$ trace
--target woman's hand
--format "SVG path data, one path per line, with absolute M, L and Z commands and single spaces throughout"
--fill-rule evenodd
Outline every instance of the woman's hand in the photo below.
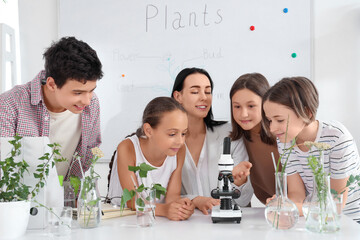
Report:
M 213 206 L 219 205 L 221 200 L 208 197 L 199 196 L 195 198 L 191 201 L 194 203 L 195 207 L 199 209 L 199 210 L 203 212 L 203 214 L 208 215 L 208 210 L 211 210 Z
M 167 204 L 167 210 L 166 217 L 171 220 L 177 221 L 184 220 L 188 219 L 194 212 L 195 207 L 191 200 L 187 198 L 182 198 L 177 200 L 176 200 Z

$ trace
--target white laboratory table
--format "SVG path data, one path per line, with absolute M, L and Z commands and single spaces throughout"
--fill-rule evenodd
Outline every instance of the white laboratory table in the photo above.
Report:
M 69 237 L 55 238 L 53 239 L 87 239 L 85 240 L 105 239 L 109 240 L 118 239 L 139 240 L 137 239 L 156 240 L 178 240 L 196 239 L 219 240 L 232 238 L 235 239 L 255 239 L 278 240 L 286 239 L 287 240 L 300 240 L 311 239 L 321 240 L 344 239 L 349 240 L 360 239 L 360 224 L 358 224 L 346 216 L 342 216 L 341 221 L 341 229 L 338 233 L 328 234 L 311 233 L 305 229 L 305 221 L 304 217 L 300 217 L 299 221 L 293 229 L 289 230 L 273 230 L 266 222 L 264 216 L 264 208 L 242 208 L 243 216 L 240 224 L 232 223 L 221 223 L 213 224 L 210 215 L 203 215 L 200 211 L 196 210 L 193 216 L 189 220 L 178 222 L 169 220 L 162 217 L 157 217 L 155 226 L 148 228 L 140 228 L 136 226 L 136 215 L 117 218 L 102 220 L 98 228 L 90 229 L 80 229 L 76 222 Z M 45 230 L 28 230 L 24 236 L 19 239 L 28 240 L 51 239 Z

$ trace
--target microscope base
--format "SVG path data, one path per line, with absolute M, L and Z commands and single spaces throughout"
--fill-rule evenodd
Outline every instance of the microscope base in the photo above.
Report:
M 239 224 L 241 220 L 241 217 L 236 217 L 226 218 L 216 217 L 212 217 L 212 221 L 213 223 L 226 222 L 235 222 Z
M 221 210 L 220 211 L 219 206 L 217 206 L 213 208 L 211 216 L 212 220 L 213 223 L 224 222 L 233 222 L 240 223 L 240 222 L 242 218 L 242 213 L 240 209 L 238 210 Z

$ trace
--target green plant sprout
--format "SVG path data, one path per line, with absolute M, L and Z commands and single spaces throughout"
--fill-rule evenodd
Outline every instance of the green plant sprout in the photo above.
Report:
M 129 190 L 125 188 L 123 190 L 123 194 L 121 198 L 120 209 L 121 212 L 123 212 L 126 202 L 133 199 L 136 193 L 140 193 L 144 191 L 145 190 L 156 190 L 155 194 L 157 199 L 160 199 L 162 195 L 166 196 L 166 188 L 162 187 L 161 184 L 155 183 L 150 186 L 152 187 L 147 187 L 143 184 L 142 179 L 147 177 L 148 172 L 157 169 L 145 163 L 142 163 L 138 166 L 128 166 L 128 170 L 134 172 L 134 173 L 139 172 L 139 174 L 141 181 L 141 185 L 137 187 L 136 183 L 135 182 L 133 178 L 132 180 L 134 184 L 134 190 Z M 145 202 L 146 200 L 150 200 L 150 196 L 147 196 L 144 200 L 142 197 L 138 198 L 136 204 L 139 206 L 145 207 Z M 139 208 L 140 211 L 143 211 L 143 208 Z M 154 212 L 153 212 L 153 216 L 155 216 Z
M 95 183 L 95 179 L 100 178 L 100 175 L 96 172 L 95 171 L 95 165 L 99 159 L 103 157 L 104 155 L 102 151 L 97 147 L 95 147 L 91 149 L 93 156 L 90 160 L 91 161 L 89 174 L 88 176 L 84 176 L 83 182 L 80 190 L 80 194 L 79 196 L 83 201 L 84 199 L 84 209 L 89 210 L 88 218 L 86 219 L 84 216 L 84 226 L 88 226 L 92 215 L 92 212 L 95 212 L 95 208 L 97 204 L 100 200 L 99 196 L 95 199 L 88 202 L 86 200 L 88 193 L 94 189 L 96 189 Z M 74 176 L 73 176 L 71 177 L 70 178 L 70 182 L 74 189 L 75 195 L 77 195 L 79 189 L 80 183 L 81 183 L 79 178 Z M 80 157 L 76 152 L 74 156 L 74 161 L 78 161 L 80 165 L 81 170 L 82 169 L 81 164 Z
M 290 147 L 286 148 L 287 139 L 289 122 L 289 115 L 288 115 L 286 128 L 285 137 L 285 141 L 284 145 L 283 152 L 280 156 L 275 168 L 275 160 L 272 152 L 272 156 L 275 169 L 275 171 L 276 175 L 277 175 L 279 171 L 280 165 L 281 160 L 282 160 L 286 153 L 288 153 L 288 155 L 285 162 L 283 168 L 282 166 L 281 174 L 284 174 L 288 161 L 290 155 L 292 151 L 296 144 L 296 139 L 293 139 L 291 142 L 291 143 Z
M 15 160 L 16 157 L 20 156 L 21 152 L 21 141 L 22 137 L 16 135 L 13 140 L 8 141 L 13 147 L 10 153 L 10 156 L 5 159 L 4 161 L 0 161 L 0 167 L 3 173 L 1 177 L 0 184 L 0 202 L 6 202 L 19 201 L 26 200 L 34 198 L 45 185 L 46 183 L 46 179 L 49 175 L 50 165 L 53 168 L 57 162 L 62 162 L 67 160 L 60 155 L 60 145 L 56 143 L 48 144 L 51 149 L 51 153 L 46 153 L 38 159 L 40 162 L 36 167 L 36 169 L 33 175 L 37 182 L 33 188 L 23 183 L 24 177 L 25 172 L 29 173 L 29 164 L 23 159 L 17 162 Z
M 352 185 L 354 185 L 358 184 L 356 185 L 360 186 L 360 175 L 355 175 L 357 176 L 351 175 L 350 175 L 349 179 L 348 179 L 346 187 L 349 187 L 350 189 L 351 190 L 355 188 L 356 187 Z M 341 193 L 345 192 L 345 191 L 344 189 Z
M 325 203 L 327 195 L 328 189 L 328 187 L 326 183 L 326 177 L 330 174 L 326 174 L 324 170 L 323 163 L 321 160 L 321 157 L 324 151 L 332 147 L 328 144 L 324 143 L 318 143 L 309 141 L 305 141 L 304 144 L 305 146 L 309 147 L 309 149 L 313 146 L 317 148 L 319 152 L 319 157 L 316 157 L 312 155 L 307 158 L 308 160 L 308 164 L 313 173 L 315 182 L 317 189 L 318 189 L 317 194 L 320 204 L 321 204 Z
M 355 188 L 355 184 L 356 185 L 360 186 L 360 175 L 350 175 L 346 185 L 344 189 L 339 193 L 339 192 L 333 189 L 331 189 L 331 193 L 335 196 L 336 196 L 336 198 L 340 199 L 340 196 L 338 196 L 342 194 L 347 190 L 345 189 L 349 188 L 349 190 L 353 190 Z
M 77 176 L 71 176 L 70 179 L 70 183 L 73 188 L 75 196 L 77 196 L 81 185 L 81 181 L 80 180 Z
M 288 154 L 286 158 L 285 162 L 280 172 L 281 176 L 284 176 L 285 170 L 290 156 L 292 151 L 296 144 L 296 140 L 294 138 L 291 142 L 290 147 L 286 148 L 289 122 L 289 115 L 288 115 L 286 128 L 285 137 L 285 141 L 283 151 L 281 155 L 280 155 L 277 163 L 276 165 L 274 155 L 275 154 L 271 153 L 274 166 L 275 170 L 275 180 L 276 180 L 279 187 L 281 197 L 283 197 L 282 185 L 281 184 L 278 177 L 281 160 L 284 158 L 285 154 Z M 279 227 L 280 219 L 280 215 L 277 211 L 274 215 L 273 224 L 273 228 L 275 223 L 276 223 L 276 229 L 280 228 Z M 279 197 L 278 202 L 278 204 L 277 209 L 281 209 L 282 202 Z
M 323 151 L 330 149 L 331 147 L 329 144 L 325 143 L 320 143 L 308 141 L 305 141 L 304 144 L 306 146 L 310 149 L 314 146 L 319 152 L 319 157 L 316 157 L 312 155 L 307 158 L 308 160 L 308 164 L 314 176 L 315 186 L 313 186 L 317 188 L 317 195 L 320 206 L 321 211 L 325 208 L 326 204 L 328 191 L 330 186 L 326 183 L 326 177 L 330 175 L 330 174 L 325 173 L 324 166 L 323 167 L 324 164 L 321 157 L 323 156 Z M 327 218 L 326 217 L 325 220 L 325 224 L 327 220 Z M 305 217 L 309 217 L 310 214 L 309 214 Z

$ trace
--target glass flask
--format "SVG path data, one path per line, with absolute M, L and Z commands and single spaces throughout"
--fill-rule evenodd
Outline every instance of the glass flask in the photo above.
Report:
M 315 183 L 316 185 L 314 178 L 313 180 L 313 191 L 308 194 L 305 198 L 302 205 L 302 211 L 305 218 L 306 220 L 308 213 L 308 212 L 311 202 L 311 201 L 314 191 L 315 186 L 316 188 Z
M 289 229 L 295 226 L 298 221 L 299 217 L 299 212 L 296 205 L 287 197 L 287 173 L 275 173 L 276 197 L 267 204 L 265 210 L 265 217 L 267 222 L 272 228 L 277 229 Z
M 321 176 L 322 179 L 316 179 L 314 182 L 313 192 L 310 199 L 307 204 L 308 204 L 307 209 L 308 208 L 306 217 L 306 221 L 305 226 L 309 231 L 314 232 L 324 232 L 329 233 L 338 231 L 340 228 L 339 222 L 339 218 L 334 200 L 330 191 L 330 176 Z

